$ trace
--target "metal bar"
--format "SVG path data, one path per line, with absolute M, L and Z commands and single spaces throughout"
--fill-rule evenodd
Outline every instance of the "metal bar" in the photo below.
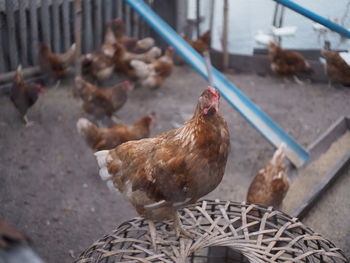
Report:
M 30 7 L 29 6 L 30 18 L 30 25 L 31 45 L 31 51 L 32 61 L 34 65 L 37 65 L 38 63 L 38 48 L 37 43 L 39 39 L 38 38 L 38 28 L 37 7 L 35 2 L 34 1 L 30 1 L 29 3 Z
M 215 1 L 213 0 L 211 0 L 210 5 L 210 18 L 209 27 L 211 31 L 211 35 L 213 32 L 214 19 L 215 5 Z
M 1 73 L 5 72 L 6 68 L 5 66 L 5 62 L 3 48 L 2 36 L 4 33 L 5 32 L 1 32 L 3 30 L 1 30 L 2 28 L 0 27 L 0 74 Z M 0 19 L 0 23 L 2 22 Z M 1 16 L 0 18 L 1 20 Z
M 84 0 L 83 5 L 84 3 L 84 10 L 83 14 L 84 28 L 83 27 L 84 35 L 84 53 L 88 53 L 88 52 L 92 51 L 93 47 L 92 28 L 92 22 L 91 4 L 91 0 Z
M 298 167 L 302 166 L 308 159 L 309 155 L 294 139 L 287 134 L 251 101 L 218 71 L 212 67 L 213 79 L 215 86 L 221 93 L 226 100 L 244 117 L 248 120 L 250 124 L 254 127 L 274 145 L 277 147 L 283 142 L 287 145 L 286 154 L 293 164 Z M 168 25 L 148 6 L 141 0 L 125 0 L 151 27 L 167 41 L 169 45 L 173 46 L 180 55 L 198 72 L 205 78 L 208 79 L 205 63 L 204 59 Z
M 101 46 L 102 38 L 102 14 L 101 1 L 99 0 L 95 0 L 94 3 L 94 22 L 95 20 L 94 27 L 94 34 L 95 32 L 94 39 L 95 40 L 94 44 L 95 49 L 97 49 Z
M 18 62 L 18 58 L 16 36 L 15 20 L 14 15 L 14 2 L 11 0 L 6 0 L 6 18 L 9 40 L 9 46 L 8 44 L 10 63 L 10 69 L 13 70 L 17 67 Z
M 61 52 L 60 47 L 61 47 L 60 30 L 60 26 L 59 9 L 59 5 L 58 0 L 53 0 L 52 8 L 53 30 L 53 50 L 58 53 Z
M 350 31 L 339 25 L 305 8 L 289 0 L 273 0 L 285 6 L 302 15 L 307 17 L 312 20 L 318 23 L 323 25 L 328 28 L 348 38 L 350 38 Z
M 48 44 L 51 46 L 50 26 L 49 11 L 48 0 L 42 0 L 41 3 L 41 20 L 42 36 L 43 42 Z
M 27 67 L 28 65 L 28 55 L 27 36 L 27 26 L 26 15 L 25 11 L 26 6 L 22 4 L 23 5 L 19 5 L 19 23 L 20 43 L 21 63 L 24 66 L 22 67 Z
M 62 4 L 62 8 L 63 26 L 63 48 L 64 50 L 68 50 L 71 42 L 70 37 L 71 33 L 70 24 L 70 11 L 69 4 L 68 0 L 64 0 Z

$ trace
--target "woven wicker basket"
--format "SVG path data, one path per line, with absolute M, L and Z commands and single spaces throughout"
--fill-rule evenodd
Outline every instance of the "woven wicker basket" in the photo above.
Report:
M 300 221 L 272 208 L 251 204 L 205 200 L 180 211 L 180 218 L 185 228 L 195 236 L 194 240 L 186 238 L 176 238 L 171 226 L 171 222 L 161 222 L 156 225 L 158 238 L 163 239 L 163 244 L 159 244 L 156 252 L 152 248 L 148 231 L 148 226 L 145 220 L 141 218 L 135 218 L 122 224 L 110 234 L 97 241 L 80 255 L 76 263 L 95 262 L 178 262 L 208 262 L 201 257 L 201 261 L 196 261 L 196 254 L 204 248 L 221 247 L 227 247 L 235 251 L 240 258 L 228 262 L 348 262 L 343 252 L 332 243 L 302 224 Z

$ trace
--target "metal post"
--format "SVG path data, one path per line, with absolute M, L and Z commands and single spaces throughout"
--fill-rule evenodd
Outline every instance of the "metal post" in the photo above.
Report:
M 328 28 L 348 38 L 350 38 L 350 31 L 339 25 L 307 9 L 289 0 L 273 0 L 289 8 L 302 15 L 307 17 L 312 20 L 323 25 Z

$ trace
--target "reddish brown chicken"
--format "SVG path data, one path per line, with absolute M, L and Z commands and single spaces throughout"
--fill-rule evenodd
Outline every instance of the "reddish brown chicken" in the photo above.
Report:
M 339 54 L 338 52 L 325 49 L 322 49 L 322 54 L 326 61 L 325 68 L 326 73 L 327 75 L 331 81 L 340 83 L 344 85 L 349 86 L 350 84 L 350 67 L 343 59 Z
M 67 75 L 69 68 L 75 60 L 76 48 L 76 44 L 73 44 L 67 52 L 63 54 L 57 54 L 52 52 L 51 48 L 48 44 L 44 43 L 39 44 L 40 49 L 39 54 L 40 64 L 42 71 L 57 79 L 63 78 Z
M 13 85 L 11 89 L 10 99 L 13 103 L 21 115 L 27 127 L 31 124 L 28 120 L 27 116 L 27 112 L 30 107 L 34 105 L 43 89 L 42 85 L 35 83 L 28 83 L 24 81 L 23 76 L 21 70 L 21 65 L 17 69 L 15 76 Z
M 153 220 L 157 221 L 168 219 L 174 220 L 174 227 L 177 234 L 189 235 L 181 226 L 177 212 L 178 209 L 193 203 L 216 188 L 223 178 L 230 146 L 229 132 L 226 122 L 219 112 L 220 93 L 215 89 L 210 87 L 200 95 L 193 117 L 180 128 L 171 130 L 156 137 L 126 142 L 112 150 L 106 150 L 95 153 L 100 169 L 100 175 L 103 180 L 107 180 L 107 185 L 112 188 L 117 188 L 120 192 L 124 192 L 138 213 L 150 221 L 150 228 L 153 245 L 156 244 Z
M 155 61 L 149 64 L 139 60 L 132 60 L 130 64 L 133 67 L 134 71 L 133 71 L 137 79 L 139 84 L 143 87 L 152 88 L 158 88 L 171 74 L 173 70 L 174 65 L 173 58 L 173 48 L 169 46 L 164 55 Z
M 124 105 L 127 100 L 127 93 L 131 86 L 128 81 L 123 82 L 114 86 L 110 88 L 100 88 L 92 84 L 78 76 L 75 78 L 75 82 L 77 89 L 78 93 L 83 100 L 83 109 L 88 113 L 93 115 L 98 118 L 106 116 L 110 117 Z
M 185 39 L 197 52 L 203 56 L 205 51 L 209 50 L 210 49 L 211 41 L 211 34 L 210 30 L 208 30 L 197 39 L 195 40 L 189 40 L 185 38 Z
M 314 72 L 313 71 L 309 64 L 301 54 L 297 52 L 282 49 L 276 42 L 271 41 L 269 44 L 269 56 L 271 64 L 271 70 L 283 76 L 293 76 L 297 82 L 299 82 L 295 75 L 297 73 L 302 73 L 302 72 L 310 74 Z
M 145 116 L 138 120 L 133 125 L 119 124 L 114 125 L 109 128 L 99 128 L 91 122 L 84 118 L 80 118 L 77 123 L 77 128 L 79 133 L 83 135 L 88 145 L 94 150 L 103 150 L 112 149 L 116 147 L 125 142 L 132 140 L 137 140 L 149 137 L 150 131 L 150 126 L 154 120 L 154 116 Z
M 273 158 L 267 163 L 266 167 L 260 170 L 253 180 L 248 190 L 247 197 L 247 202 L 252 203 L 265 204 L 263 205 L 272 206 L 277 209 L 281 209 L 282 202 L 289 188 L 289 181 L 288 177 L 285 172 L 286 171 L 286 167 L 284 163 L 285 159 L 284 148 L 284 144 L 282 144 L 274 154 Z

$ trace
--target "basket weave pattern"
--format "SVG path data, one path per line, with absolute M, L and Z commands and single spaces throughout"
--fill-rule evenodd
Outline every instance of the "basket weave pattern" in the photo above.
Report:
M 162 243 L 157 245 L 157 252 L 152 247 L 147 222 L 142 218 L 138 217 L 122 224 L 110 234 L 97 241 L 81 254 L 76 263 L 95 262 L 185 262 L 190 255 L 203 248 L 220 246 L 229 247 L 239 252 L 251 262 L 348 262 L 342 251 L 332 243 L 302 224 L 300 221 L 270 207 L 266 207 L 253 204 L 205 200 L 179 211 L 182 223 L 186 230 L 195 236 L 196 239 L 176 238 L 170 222 L 166 221 L 156 224 L 158 239 L 162 239 Z

